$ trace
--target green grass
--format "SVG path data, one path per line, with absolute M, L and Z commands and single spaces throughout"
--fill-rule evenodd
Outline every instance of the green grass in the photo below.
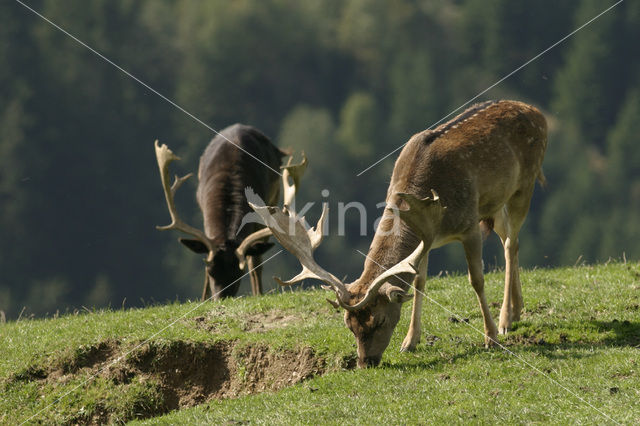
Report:
M 342 322 L 342 315 L 325 303 L 325 291 L 306 291 L 227 300 L 221 303 L 189 303 L 120 311 L 102 311 L 45 320 L 30 320 L 0 325 L 0 424 L 25 421 L 46 423 L 117 422 L 158 414 L 141 422 L 167 424 L 298 424 L 353 424 L 488 423 L 640 423 L 640 264 L 614 264 L 550 270 L 522 271 L 525 312 L 512 333 L 498 338 L 506 348 L 483 349 L 480 310 L 465 276 L 434 278 L 427 283 L 427 296 L 470 322 L 451 322 L 451 313 L 426 300 L 423 310 L 423 337 L 415 353 L 398 352 L 408 326 L 409 304 L 404 308 L 403 317 L 379 368 L 364 370 L 344 369 L 353 362 L 356 341 Z M 166 386 L 169 369 L 179 369 L 197 363 L 194 353 L 212 348 L 226 344 L 236 388 L 232 398 L 202 400 L 200 404 L 161 415 L 167 408 Z M 256 347 L 275 355 L 299 352 L 310 346 L 314 357 L 323 359 L 323 373 L 288 387 L 272 386 L 280 378 L 259 374 L 268 363 L 255 361 Z M 488 296 L 495 319 L 501 302 L 503 273 L 490 273 L 486 278 Z M 135 374 L 119 365 L 134 365 L 150 374 Z M 121 355 L 131 351 L 122 361 L 106 366 Z M 266 388 L 249 389 L 250 380 Z

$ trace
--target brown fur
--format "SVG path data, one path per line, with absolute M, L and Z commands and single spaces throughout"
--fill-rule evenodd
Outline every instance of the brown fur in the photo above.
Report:
M 493 169 L 496 159 L 506 162 L 518 160 L 513 152 L 497 152 L 489 146 L 484 150 L 469 141 L 485 141 L 498 136 L 519 138 L 523 130 L 522 126 L 542 126 L 534 140 L 540 145 L 531 147 L 535 150 L 546 150 L 546 123 L 538 109 L 513 100 L 479 104 L 487 107 L 478 110 L 478 105 L 474 105 L 459 116 L 432 131 L 428 130 L 414 135 L 401 153 L 396 163 L 387 195 L 387 203 L 402 208 L 404 204 L 394 195 L 399 192 L 409 192 L 421 198 L 429 196 L 432 188 L 438 193 L 444 206 L 455 214 L 447 214 L 443 220 L 444 229 L 439 233 L 453 235 L 460 234 L 483 219 L 490 220 L 497 207 L 489 192 L 484 199 L 466 198 L 471 189 L 469 175 L 471 164 L 475 172 Z M 366 261 L 363 274 L 357 282 L 359 287 L 365 287 L 385 268 L 389 268 L 400 261 L 415 249 L 419 241 L 414 232 L 403 223 L 401 234 L 385 236 L 375 235 L 369 250 L 368 257 L 375 260 L 380 266 L 371 261 Z M 487 177 L 473 186 L 479 187 L 489 187 L 508 180 L 501 176 L 494 179 Z M 543 177 L 541 169 L 542 155 L 535 164 L 530 164 L 528 173 Z M 382 220 L 380 226 L 385 232 L 393 223 L 392 219 Z M 460 214 L 460 207 L 466 213 L 477 207 L 478 212 L 470 215 Z M 501 175 L 499 169 L 485 175 Z M 517 125 L 515 129 L 507 129 L 513 123 Z M 512 193 L 517 189 L 510 188 Z M 468 152 L 469 158 L 464 158 Z
M 470 278 L 478 296 L 485 321 L 486 344 L 491 344 L 496 331 L 484 299 L 482 271 L 479 242 L 481 240 L 479 222 L 483 221 L 490 232 L 494 225 L 502 238 L 508 263 L 500 331 L 506 332 L 513 318 L 518 319 L 521 306 L 520 286 L 517 270 L 517 233 L 526 215 L 536 179 L 545 182 L 541 168 L 546 146 L 546 120 L 537 109 L 524 103 L 512 101 L 498 101 L 474 105 L 457 117 L 433 130 L 428 130 L 414 135 L 401 152 L 396 162 L 387 195 L 387 205 L 407 209 L 396 193 L 410 193 L 421 199 L 431 196 L 431 191 L 436 190 L 444 210 L 423 219 L 422 235 L 428 235 L 427 248 L 435 248 L 453 241 L 463 241 L 469 265 Z M 386 303 L 381 294 L 373 304 L 357 314 L 346 312 L 345 321 L 356 337 L 361 365 L 375 364 L 388 344 L 390 335 L 399 317 L 400 303 Z M 389 218 L 382 221 L 370 247 L 362 275 L 348 287 L 354 302 L 362 298 L 372 281 L 385 270 L 400 262 L 418 246 L 419 240 L 415 232 L 403 223 L 399 233 L 384 236 L 382 232 L 389 229 L 393 219 Z M 406 350 L 413 350 L 419 338 L 419 308 L 417 325 L 412 316 L 412 327 L 402 347 Z M 390 283 L 407 289 L 410 276 L 402 276 Z M 385 324 L 378 333 L 374 324 Z

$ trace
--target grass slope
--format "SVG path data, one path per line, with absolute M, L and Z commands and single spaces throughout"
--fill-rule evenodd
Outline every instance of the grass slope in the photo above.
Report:
M 427 295 L 436 302 L 424 302 L 422 341 L 415 353 L 400 353 L 398 349 L 408 326 L 408 306 L 378 369 L 353 370 L 354 339 L 342 323 L 342 315 L 326 304 L 324 291 L 307 291 L 229 300 L 219 303 L 190 303 L 121 311 L 103 311 L 55 319 L 22 321 L 0 325 L 0 423 L 89 423 L 138 421 L 162 424 L 291 424 L 389 423 L 394 424 L 445 423 L 640 423 L 640 264 L 615 264 L 522 272 L 525 309 L 513 332 L 499 341 L 507 348 L 483 349 L 480 310 L 465 276 L 434 278 L 427 283 Z M 493 273 L 486 276 L 488 296 L 496 318 L 502 295 L 503 273 Z

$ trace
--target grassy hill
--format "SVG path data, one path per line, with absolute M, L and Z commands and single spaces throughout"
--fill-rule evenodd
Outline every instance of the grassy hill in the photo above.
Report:
M 436 422 L 459 423 L 640 423 L 640 264 L 611 263 L 606 265 L 522 272 L 525 312 L 512 333 L 499 338 L 504 347 L 487 350 L 482 347 L 482 322 L 473 291 L 464 276 L 447 276 L 429 280 L 423 315 L 423 337 L 416 353 L 399 353 L 399 347 L 408 326 L 409 305 L 404 308 L 403 317 L 378 369 L 355 370 L 355 341 L 342 322 L 342 314 L 325 303 L 325 291 L 300 291 L 201 304 L 196 302 L 127 310 L 100 311 L 41 320 L 26 320 L 0 325 L 0 424 L 26 423 L 94 423 L 135 421 L 164 424 L 189 423 L 215 424 L 370 423 L 411 424 Z M 487 274 L 488 296 L 497 317 L 502 295 L 503 273 Z

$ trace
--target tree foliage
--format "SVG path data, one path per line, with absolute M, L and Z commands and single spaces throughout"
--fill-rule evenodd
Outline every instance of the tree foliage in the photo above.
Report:
M 321 202 L 329 202 L 335 215 L 337 202 L 359 201 L 367 207 L 367 236 L 360 236 L 360 219 L 355 211 L 348 211 L 345 238 L 329 237 L 318 253 L 321 264 L 355 278 L 364 260 L 354 249 L 366 250 L 397 153 L 356 178 L 356 174 L 443 117 L 608 7 L 596 0 L 558 2 L 371 0 L 297 2 L 288 0 L 198 1 L 98 0 L 91 2 L 40 0 L 28 4 L 165 97 L 151 91 L 15 2 L 0 3 L 0 309 L 15 317 L 25 306 L 36 315 L 80 305 L 134 305 L 144 301 L 197 297 L 201 283 L 202 262 L 178 246 L 173 235 L 157 232 L 153 227 L 168 220 L 151 145 L 155 139 L 168 144 L 184 159 L 174 165 L 179 174 L 196 170 L 199 155 L 216 130 L 239 121 L 259 127 L 280 146 L 306 152 L 311 162 L 298 203 L 316 202 L 309 213 L 310 223 L 319 214 Z M 522 236 L 521 265 L 573 264 L 579 256 L 588 261 L 640 257 L 640 124 L 640 44 L 640 5 L 624 2 L 478 99 L 510 98 L 531 102 L 545 111 L 551 130 L 545 169 L 550 187 L 536 193 Z M 464 266 L 461 250 L 450 248 L 433 253 L 431 272 Z M 201 221 L 194 199 L 195 182 L 188 183 L 178 195 L 179 208 L 194 224 Z M 291 275 L 298 266 L 286 255 L 266 267 L 265 275 Z M 500 265 L 501 249 L 494 239 L 487 245 L 486 262 Z

